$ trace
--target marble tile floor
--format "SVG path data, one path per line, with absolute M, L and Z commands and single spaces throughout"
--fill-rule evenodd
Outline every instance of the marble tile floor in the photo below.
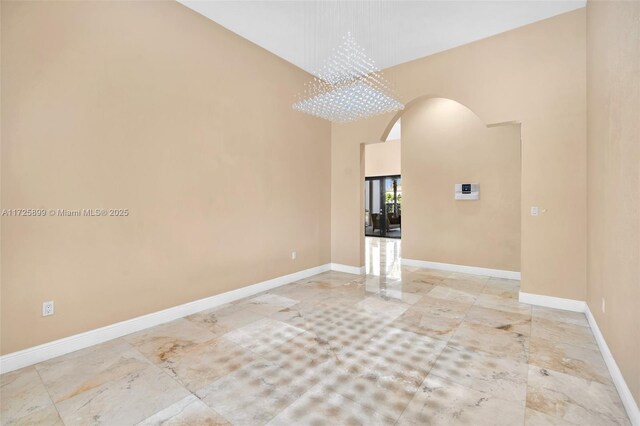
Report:
M 367 273 L 361 276 L 329 271 L 258 295 L 0 376 L 0 424 L 5 425 L 388 425 L 623 425 L 630 424 L 584 315 L 518 304 L 518 282 L 508 280 L 400 266 L 400 240 L 367 238 Z

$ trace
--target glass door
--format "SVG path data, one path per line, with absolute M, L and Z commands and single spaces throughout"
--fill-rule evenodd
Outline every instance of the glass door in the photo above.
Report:
M 365 235 L 392 238 L 401 238 L 401 203 L 402 199 L 401 180 L 401 176 L 384 176 L 380 177 L 367 177 L 365 183 Z
M 382 196 L 383 178 L 375 178 L 366 178 L 365 185 L 365 235 L 370 236 L 377 236 L 379 237 L 384 235 L 383 227 L 385 222 L 381 220 L 384 213 L 383 207 L 384 203 Z

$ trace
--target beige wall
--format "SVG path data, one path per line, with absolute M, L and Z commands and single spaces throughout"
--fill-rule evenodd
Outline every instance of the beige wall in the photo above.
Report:
M 588 144 L 588 289 L 587 302 L 626 381 L 637 403 L 640 404 L 640 316 L 638 306 L 640 299 L 640 2 L 599 2 L 589 1 L 587 6 Z M 601 308 L 603 298 L 606 303 L 604 313 Z
M 403 132 L 403 230 L 402 254 L 404 258 L 513 271 L 520 271 L 520 124 L 508 124 L 487 128 L 472 111 L 455 101 L 439 98 L 429 98 L 417 102 L 402 116 Z M 455 201 L 454 196 L 455 183 L 480 183 L 480 199 L 472 201 Z
M 329 262 L 330 258 L 330 124 L 292 110 L 291 103 L 309 75 L 175 2 L 3 2 L 2 17 L 2 208 L 129 208 L 130 214 L 127 218 L 101 217 L 2 218 L 2 354 Z M 42 301 L 55 300 L 56 315 L 44 319 L 40 314 Z M 291 250 L 297 250 L 297 260 L 291 260 Z
M 388 176 L 401 174 L 401 142 L 398 138 L 397 140 L 390 140 L 383 143 L 376 143 L 365 146 L 365 176 L 369 177 L 376 176 Z
M 457 101 L 470 108 L 486 124 L 515 121 L 522 123 L 521 254 L 522 290 L 526 292 L 583 300 L 586 296 L 586 58 L 585 9 L 580 9 L 483 40 L 388 69 L 385 74 L 395 85 L 403 101 L 407 102 L 422 96 L 443 97 Z M 361 144 L 382 140 L 383 134 L 394 117 L 390 114 L 362 121 L 332 126 L 332 262 L 358 266 L 364 264 L 362 199 L 363 190 L 359 170 Z M 547 212 L 537 217 L 529 216 L 530 205 L 545 208 Z

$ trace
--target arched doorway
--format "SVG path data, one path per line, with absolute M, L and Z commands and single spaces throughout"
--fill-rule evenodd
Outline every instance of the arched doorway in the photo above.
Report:
M 425 96 L 413 100 L 388 123 L 380 139 L 385 140 L 398 120 L 402 117 L 402 139 L 401 150 L 402 172 L 402 218 L 403 234 L 402 249 L 403 263 L 416 266 L 445 268 L 463 267 L 485 270 L 487 274 L 499 274 L 503 272 L 512 277 L 519 277 L 520 265 L 520 125 L 516 123 L 485 124 L 473 111 L 456 101 L 439 97 Z M 480 194 L 477 200 L 455 200 L 455 184 L 477 184 Z M 367 239 L 363 236 L 366 251 Z

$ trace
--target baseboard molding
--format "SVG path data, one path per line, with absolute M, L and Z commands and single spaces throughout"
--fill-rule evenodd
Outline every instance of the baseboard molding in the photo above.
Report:
M 585 314 L 605 362 L 607 366 L 615 386 L 621 399 L 632 425 L 636 426 L 640 426 L 640 410 L 614 358 L 609 349 L 604 337 L 600 331 L 595 319 L 588 306 L 589 305 L 585 305 Z
M 539 306 L 570 311 L 577 312 L 585 312 L 586 308 L 586 302 L 577 300 L 535 294 L 527 293 L 520 291 L 519 294 L 519 302 Z
M 427 261 L 402 258 L 402 266 L 409 266 L 432 269 L 469 274 L 486 276 L 516 280 L 520 280 L 521 276 L 521 272 L 492 269 L 480 267 L 460 265 Z
M 333 264 L 327 264 L 304 270 L 258 283 L 220 294 L 180 305 L 99 328 L 43 344 L 16 352 L 0 356 L 0 374 L 6 373 L 101 343 L 145 329 L 181 318 L 195 313 L 244 298 L 299 280 L 324 272 L 331 270 Z
M 330 263 L 331 270 L 353 274 L 359 274 L 357 275 L 365 274 L 366 270 L 366 266 L 364 266 L 358 267 L 335 263 Z

